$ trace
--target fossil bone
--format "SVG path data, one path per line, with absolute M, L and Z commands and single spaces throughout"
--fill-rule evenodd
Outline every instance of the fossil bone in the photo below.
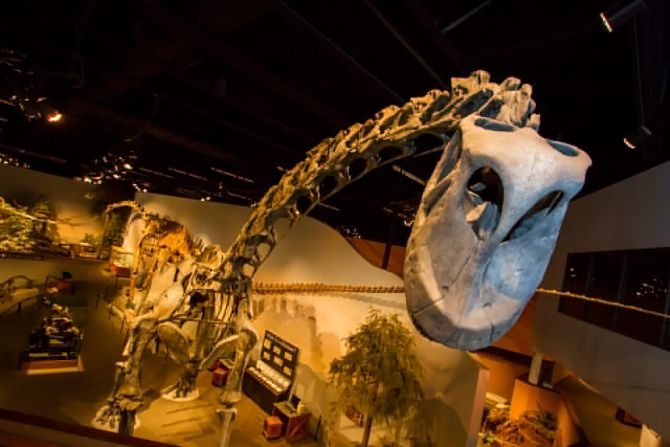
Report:
M 134 414 L 142 400 L 139 379 L 142 353 L 150 341 L 161 335 L 169 338 L 173 356 L 184 362 L 186 337 L 175 329 L 180 321 L 200 319 L 196 338 L 191 344 L 184 374 L 174 386 L 177 396 L 189 393 L 195 388 L 195 379 L 212 353 L 234 348 L 233 368 L 219 402 L 223 404 L 221 446 L 227 445 L 240 395 L 241 379 L 250 354 L 258 339 L 251 324 L 249 302 L 253 276 L 281 238 L 280 222 L 285 221 L 289 227 L 323 200 L 374 169 L 416 153 L 415 139 L 431 134 L 442 146 L 451 139 L 426 189 L 414 227 L 406 269 L 408 305 L 415 324 L 425 334 L 448 345 L 465 348 L 490 342 L 511 324 L 541 277 L 567 203 L 580 187 L 588 161 L 586 155 L 572 147 L 542 140 L 535 132 L 539 124 L 529 86 L 512 77 L 499 84 L 490 82 L 488 73 L 479 70 L 467 78 L 452 79 L 452 92 L 434 90 L 399 107 L 389 106 L 362 124 L 355 124 L 318 144 L 258 202 L 236 239 L 227 250 L 190 244 L 184 229 L 168 244 L 174 247 L 151 262 L 134 262 L 133 279 L 140 265 L 151 267 L 143 304 L 133 316 L 126 362 L 120 362 L 112 396 L 100 419 L 119 418 L 126 433 L 132 432 Z M 184 260 L 179 269 L 184 290 L 181 298 L 163 294 L 158 280 L 163 269 L 173 263 L 172 256 Z M 492 320 L 496 322 L 487 326 L 493 334 L 483 335 L 479 326 Z M 539 266 L 526 275 L 521 266 L 535 263 Z M 553 157 L 535 157 L 542 151 L 553 151 Z M 165 306 L 159 304 L 161 297 L 172 297 Z M 157 232 L 161 225 L 149 225 L 150 231 Z M 490 307 L 485 320 L 477 316 Z
M 495 342 L 513 325 L 541 280 L 556 242 L 558 231 L 569 201 L 581 188 L 590 160 L 586 154 L 575 147 L 541 138 L 532 128 L 519 128 L 504 122 L 473 116 L 462 120 L 426 187 L 407 248 L 404 275 L 408 308 L 416 327 L 430 338 L 454 348 L 469 350 L 483 348 Z

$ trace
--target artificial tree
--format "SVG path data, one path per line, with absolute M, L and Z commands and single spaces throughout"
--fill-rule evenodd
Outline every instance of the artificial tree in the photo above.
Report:
M 28 254 L 33 252 L 37 243 L 33 236 L 35 219 L 28 212 L 27 207 L 16 205 L 12 205 L 0 197 L 0 251 L 7 252 Z
M 373 422 L 400 423 L 410 415 L 422 398 L 422 392 L 419 382 L 423 370 L 417 359 L 415 344 L 411 331 L 404 325 L 396 314 L 383 314 L 377 310 L 371 309 L 364 323 L 355 332 L 344 340 L 348 352 L 341 358 L 333 360 L 330 366 L 329 383 L 339 390 L 339 400 L 335 403 L 333 417 L 337 420 L 341 411 L 350 406 L 354 406 L 365 415 L 364 428 L 361 446 L 368 446 Z

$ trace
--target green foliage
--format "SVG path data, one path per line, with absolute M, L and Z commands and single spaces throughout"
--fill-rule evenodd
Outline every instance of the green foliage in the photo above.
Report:
M 121 211 L 112 211 L 109 215 L 104 234 L 102 237 L 102 245 L 106 247 L 113 246 L 113 245 L 118 246 L 122 245 L 126 227 L 127 216 L 124 216 Z
M 101 236 L 99 235 L 94 234 L 90 233 L 86 233 L 83 237 L 81 241 L 82 243 L 87 244 L 88 244 L 95 247 L 99 245 L 101 240 Z
M 356 332 L 345 339 L 347 352 L 342 358 L 334 360 L 330 366 L 329 383 L 340 391 L 340 398 L 335 407 L 339 411 L 352 404 L 360 411 L 373 420 L 388 423 L 402 421 L 409 415 L 422 398 L 422 392 L 419 382 L 423 372 L 417 358 L 415 344 L 412 334 L 396 315 L 383 314 L 376 310 L 371 310 L 364 323 Z
M 400 447 L 400 444 L 393 440 L 388 437 L 383 437 L 378 439 L 377 443 L 377 447 Z
M 32 237 L 34 221 L 25 216 L 28 214 L 27 208 L 19 205 L 13 206 L 5 203 L 6 212 L 4 209 L 0 216 L 0 251 L 19 253 L 32 253 L 38 242 Z

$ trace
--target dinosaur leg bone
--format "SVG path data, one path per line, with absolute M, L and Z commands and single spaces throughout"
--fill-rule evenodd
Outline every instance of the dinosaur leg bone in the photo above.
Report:
M 222 423 L 220 443 L 220 447 L 227 447 L 236 413 L 235 407 L 237 403 L 241 398 L 242 378 L 248 362 L 250 354 L 258 342 L 258 337 L 255 331 L 246 317 L 246 311 L 238 310 L 238 322 L 239 326 L 238 337 L 235 341 L 235 355 L 233 365 L 228 376 L 225 387 L 219 399 L 220 403 L 225 407 L 218 412 L 222 418 Z
M 143 403 L 141 387 L 141 362 L 143 354 L 149 343 L 155 338 L 157 329 L 157 319 L 144 318 L 132 323 L 131 329 L 127 346 L 128 356 L 126 360 L 116 363 L 117 370 L 115 376 L 115 384 L 106 405 L 98 411 L 94 420 L 94 425 L 113 430 L 131 436 L 134 428 L 134 420 L 136 411 Z

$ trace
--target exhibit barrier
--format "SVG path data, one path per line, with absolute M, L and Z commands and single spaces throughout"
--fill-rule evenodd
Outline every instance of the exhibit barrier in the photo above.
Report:
M 65 445 L 72 445 L 92 447 L 107 447 L 122 446 L 145 447 L 177 447 L 173 445 L 145 439 L 126 436 L 86 426 L 73 424 L 42 417 L 5 409 L 0 409 L 0 445 L 34 447 L 55 447 Z

